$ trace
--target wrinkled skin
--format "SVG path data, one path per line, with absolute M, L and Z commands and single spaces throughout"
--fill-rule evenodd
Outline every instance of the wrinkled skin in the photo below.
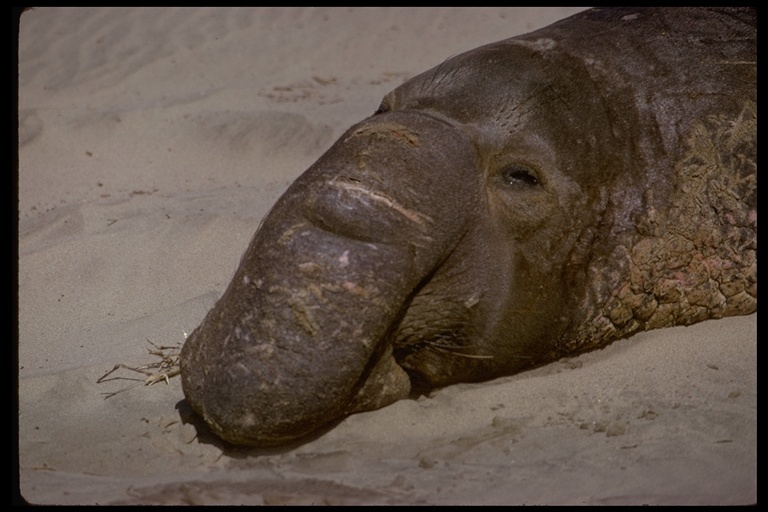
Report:
M 188 402 L 219 436 L 236 444 L 271 445 L 302 437 L 352 412 L 374 409 L 429 389 L 459 382 L 486 380 L 608 344 L 639 331 L 756 311 L 756 35 L 754 10 L 590 10 L 533 33 L 479 48 L 455 57 L 403 84 L 385 97 L 377 113 L 352 128 L 288 189 L 258 229 L 228 289 L 186 342 L 181 357 L 183 388 Z

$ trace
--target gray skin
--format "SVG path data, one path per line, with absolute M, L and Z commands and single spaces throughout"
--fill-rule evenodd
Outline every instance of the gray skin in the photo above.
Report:
M 187 402 L 223 440 L 246 445 L 275 445 L 308 435 L 353 412 L 373 409 L 436 387 L 503 376 L 607 344 L 640 331 L 756 311 L 756 15 L 752 9 L 678 9 L 603 9 L 586 11 L 540 30 L 463 53 L 416 77 L 389 93 L 375 114 L 349 130 L 286 191 L 257 230 L 228 289 L 185 343 L 181 356 L 182 383 Z

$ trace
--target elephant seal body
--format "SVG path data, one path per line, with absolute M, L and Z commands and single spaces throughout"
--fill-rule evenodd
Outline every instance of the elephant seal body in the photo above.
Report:
M 183 389 L 188 401 L 220 437 L 235 443 L 266 446 L 301 437 L 349 413 L 376 408 L 425 390 L 458 382 L 487 380 L 602 346 L 639 331 L 756 311 L 756 16 L 753 9 L 593 9 L 529 34 L 482 47 L 450 59 L 388 93 L 376 114 L 355 126 L 290 187 L 258 229 L 228 289 L 185 344 L 181 357 Z

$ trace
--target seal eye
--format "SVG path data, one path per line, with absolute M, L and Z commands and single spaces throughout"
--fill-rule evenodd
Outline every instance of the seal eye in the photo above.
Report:
M 525 186 L 529 187 L 536 186 L 540 184 L 539 180 L 534 172 L 530 169 L 521 165 L 515 164 L 502 169 L 500 175 L 504 182 L 510 185 L 520 187 Z

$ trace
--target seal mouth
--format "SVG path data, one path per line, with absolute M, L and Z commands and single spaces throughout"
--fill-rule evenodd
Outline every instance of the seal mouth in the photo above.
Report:
M 431 322 L 413 321 L 421 314 L 408 308 L 405 312 L 403 322 L 396 330 L 392 340 L 393 356 L 397 363 L 409 376 L 411 383 L 411 396 L 422 395 L 435 388 L 466 379 L 473 369 L 493 361 L 494 356 L 483 352 L 470 334 L 471 327 L 465 311 L 452 311 L 458 309 L 457 305 L 447 307 L 443 304 L 442 315 Z M 424 305 L 418 305 L 417 309 L 423 309 Z

